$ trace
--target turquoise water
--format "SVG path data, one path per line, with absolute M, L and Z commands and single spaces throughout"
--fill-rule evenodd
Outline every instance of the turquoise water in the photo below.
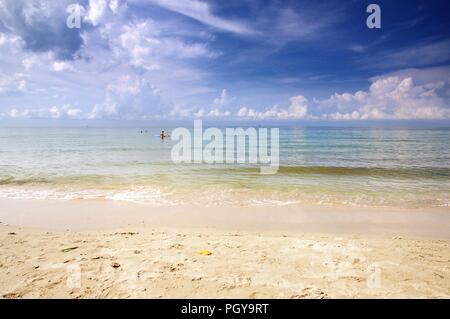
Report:
M 67 128 L 4 128 L 0 129 L 0 198 L 85 199 L 119 200 L 156 205 L 178 205 L 187 204 L 210 205 L 282 205 L 299 203 L 334 205 L 424 207 L 450 207 L 450 129 L 372 128 L 327 128 L 321 127 L 280 129 L 280 169 L 276 175 L 259 175 L 259 166 L 238 164 L 173 164 L 170 155 L 172 146 L 176 143 L 170 140 L 160 141 L 156 136 L 162 128 L 156 127 L 93 128 L 89 127 Z

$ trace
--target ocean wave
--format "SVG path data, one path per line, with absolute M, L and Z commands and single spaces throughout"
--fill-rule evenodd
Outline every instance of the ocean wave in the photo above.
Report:
M 254 199 L 247 201 L 248 206 L 284 206 L 298 204 L 299 202 L 300 201 L 288 200 L 283 200 L 265 199 Z
M 86 174 L 84 175 L 62 176 L 37 176 L 33 175 L 24 177 L 8 175 L 6 176 L 0 176 L 0 185 L 14 185 L 18 186 L 33 185 L 49 184 L 60 185 L 70 185 L 88 183 L 98 184 L 110 182 L 115 182 L 118 184 L 125 179 L 121 176 L 104 175 L 98 174 Z
M 42 200 L 46 199 L 55 200 L 103 200 L 124 201 L 142 204 L 147 204 L 161 206 L 168 206 L 181 205 L 180 201 L 172 199 L 169 195 L 158 190 L 119 190 L 115 191 L 109 190 L 99 190 L 95 189 L 85 190 L 70 190 L 48 189 L 36 189 L 14 188 L 2 188 L 0 191 L 0 198 L 15 199 L 35 199 Z
M 119 174 L 115 175 L 99 174 L 78 174 L 65 176 L 63 175 L 43 175 L 15 176 L 14 174 L 0 175 L 0 185 L 15 185 L 19 186 L 28 185 L 38 185 L 53 184 L 62 186 L 81 185 L 85 184 L 96 185 L 129 186 L 129 184 L 138 183 L 142 186 L 151 185 L 158 182 L 164 177 L 175 177 L 178 181 L 182 174 L 183 178 L 191 178 L 194 182 L 202 179 L 206 181 L 212 180 L 225 183 L 231 180 L 240 180 L 247 178 L 249 182 L 253 182 L 254 176 L 260 176 L 260 168 L 243 166 L 211 165 L 185 164 L 187 165 L 174 165 L 173 169 L 157 171 L 147 174 Z M 403 180 L 425 180 L 446 181 L 450 179 L 450 168 L 388 168 L 366 167 L 337 167 L 315 166 L 283 166 L 278 169 L 277 174 L 264 177 L 269 179 L 275 176 L 289 176 L 293 178 L 305 176 L 331 176 L 346 177 L 350 178 L 355 177 L 384 178 Z M 137 162 L 133 165 L 145 165 L 145 163 Z M 262 176 L 260 180 L 265 180 Z
M 450 177 L 450 168 L 392 168 L 370 167 L 343 167 L 321 166 L 280 166 L 276 174 L 297 175 L 328 175 L 351 176 L 389 177 L 398 178 L 444 178 L 446 179 Z M 249 173 L 260 174 L 260 167 L 242 167 L 236 166 L 234 167 L 213 167 L 193 169 L 197 171 L 211 171 L 227 173 Z
M 137 204 L 161 206 L 178 206 L 183 205 L 208 207 L 221 206 L 275 207 L 292 205 L 313 204 L 328 206 L 338 205 L 364 207 L 408 207 L 412 208 L 429 207 L 450 207 L 450 199 L 443 197 L 423 197 L 412 194 L 405 196 L 393 196 L 389 194 L 377 194 L 380 196 L 360 195 L 339 195 L 321 192 L 317 193 L 292 193 L 288 194 L 270 191 L 250 191 L 246 192 L 219 190 L 202 191 L 198 190 L 166 190 L 143 188 L 113 190 L 105 189 L 59 189 L 28 187 L 0 187 L 0 198 L 24 200 L 28 199 L 45 200 L 99 200 L 129 202 Z
M 37 184 L 47 184 L 52 182 L 51 179 L 40 177 L 33 177 L 19 178 L 9 175 L 8 176 L 4 176 L 0 177 L 0 185 L 16 185 Z

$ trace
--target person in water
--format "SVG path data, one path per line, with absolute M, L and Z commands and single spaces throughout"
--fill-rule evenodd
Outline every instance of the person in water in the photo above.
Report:
M 160 134 L 161 141 L 162 140 L 166 139 L 165 138 L 170 136 L 171 135 L 165 134 L 165 132 L 163 129 Z

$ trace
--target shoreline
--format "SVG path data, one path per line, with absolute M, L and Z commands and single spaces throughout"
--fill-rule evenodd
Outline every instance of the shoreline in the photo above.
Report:
M 32 200 L 0 199 L 0 222 L 16 226 L 46 230 L 96 231 L 127 227 L 142 228 L 151 227 L 174 228 L 207 228 L 228 231 L 242 231 L 297 234 L 314 233 L 385 236 L 405 236 L 421 238 L 450 239 L 450 209 L 446 207 L 440 208 L 398 208 L 304 205 L 264 206 L 260 207 L 212 206 L 154 206 L 107 200 Z

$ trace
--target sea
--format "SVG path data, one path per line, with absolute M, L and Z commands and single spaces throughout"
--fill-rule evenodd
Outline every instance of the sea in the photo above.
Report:
M 158 135 L 162 129 L 170 134 L 175 127 L 163 127 L 161 122 L 131 126 L 103 126 L 85 125 L 77 127 L 0 127 L 0 198 L 14 199 L 127 201 L 143 205 L 169 206 L 186 205 L 215 206 L 219 205 L 244 206 L 324 205 L 421 208 L 450 206 L 450 127 L 342 127 L 285 125 L 279 128 L 279 169 L 276 174 L 266 175 L 260 173 L 259 165 L 244 163 L 174 163 L 171 156 L 172 147 L 179 142 L 166 137 L 162 142 Z M 242 127 L 248 127 L 254 123 L 244 123 Z

